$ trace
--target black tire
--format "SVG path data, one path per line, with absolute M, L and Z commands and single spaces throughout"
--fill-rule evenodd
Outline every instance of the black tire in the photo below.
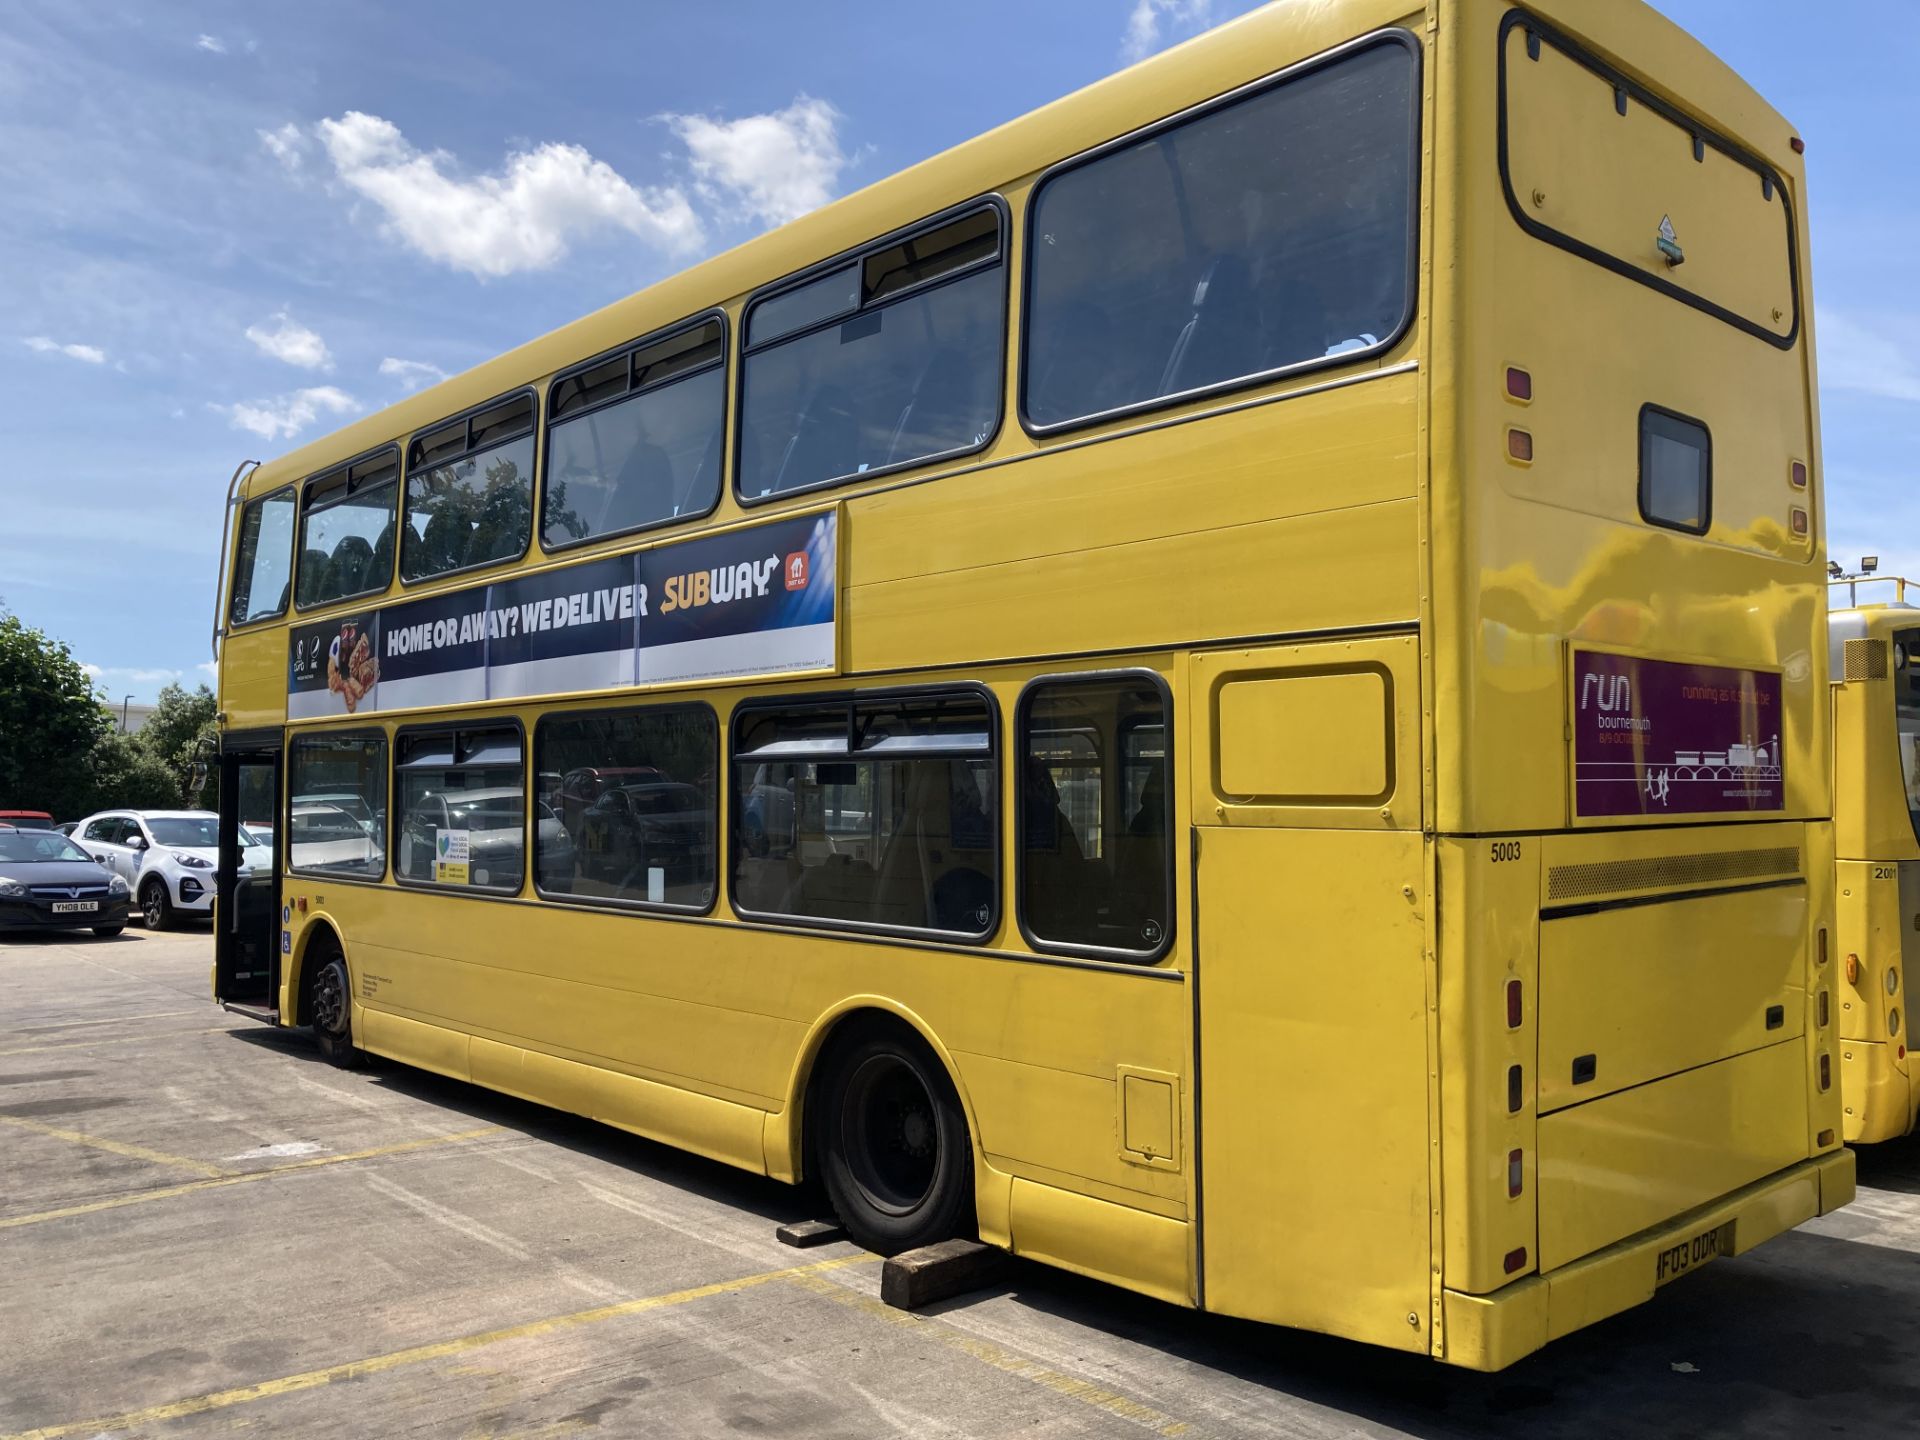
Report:
M 937 1057 L 920 1037 L 899 1026 L 864 1026 L 826 1057 L 817 1092 L 819 1173 L 836 1214 L 855 1242 L 877 1253 L 890 1256 L 974 1231 L 972 1146 L 960 1101 Z
M 174 920 L 173 908 L 165 880 L 154 874 L 141 883 L 139 894 L 143 924 L 149 931 L 160 931 L 171 927 Z
M 93 927 L 93 934 L 101 939 L 118 937 L 125 929 L 125 923 L 119 924 Z
M 337 1068 L 354 1069 L 362 1064 L 365 1055 L 354 1045 L 351 1028 L 351 989 L 347 968 L 337 946 L 329 942 L 315 942 L 320 947 L 313 956 L 309 995 L 309 1006 L 313 1033 L 321 1055 Z

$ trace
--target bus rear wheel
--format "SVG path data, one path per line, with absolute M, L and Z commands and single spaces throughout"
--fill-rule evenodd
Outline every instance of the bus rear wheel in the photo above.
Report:
M 828 1196 L 839 1219 L 856 1242 L 878 1254 L 891 1255 L 971 1232 L 973 1221 L 972 1147 L 960 1101 L 936 1056 L 917 1035 L 890 1027 L 865 1031 L 830 1057 L 820 1088 L 820 1170 Z
M 309 1012 L 316 1043 L 323 1057 L 341 1069 L 357 1068 L 363 1055 L 354 1044 L 351 1029 L 351 1010 L 349 980 L 344 960 L 336 945 L 326 941 L 324 950 L 315 956 L 309 998 Z

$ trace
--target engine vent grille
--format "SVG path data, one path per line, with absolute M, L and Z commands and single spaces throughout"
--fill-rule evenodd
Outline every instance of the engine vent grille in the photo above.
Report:
M 1843 678 L 1848 682 L 1885 679 L 1888 675 L 1888 649 L 1885 640 L 1869 638 L 1845 640 L 1843 644 Z
M 1676 890 L 1736 881 L 1798 876 L 1800 872 L 1800 851 L 1796 846 L 1778 848 L 1686 854 L 1555 866 L 1548 870 L 1547 899 L 1557 901 L 1632 891 Z

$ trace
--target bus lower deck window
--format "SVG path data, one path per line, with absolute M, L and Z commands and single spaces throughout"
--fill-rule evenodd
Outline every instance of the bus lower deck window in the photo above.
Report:
M 1653 524 L 1694 534 L 1705 534 L 1711 516 L 1711 441 L 1704 424 L 1649 404 L 1641 410 L 1639 456 L 1639 507 L 1643 518 Z

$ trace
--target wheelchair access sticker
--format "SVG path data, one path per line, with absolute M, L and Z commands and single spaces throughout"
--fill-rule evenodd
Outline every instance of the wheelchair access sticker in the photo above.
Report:
M 291 934 L 290 930 L 283 930 L 281 939 L 282 941 L 282 954 L 290 954 L 291 948 Z

